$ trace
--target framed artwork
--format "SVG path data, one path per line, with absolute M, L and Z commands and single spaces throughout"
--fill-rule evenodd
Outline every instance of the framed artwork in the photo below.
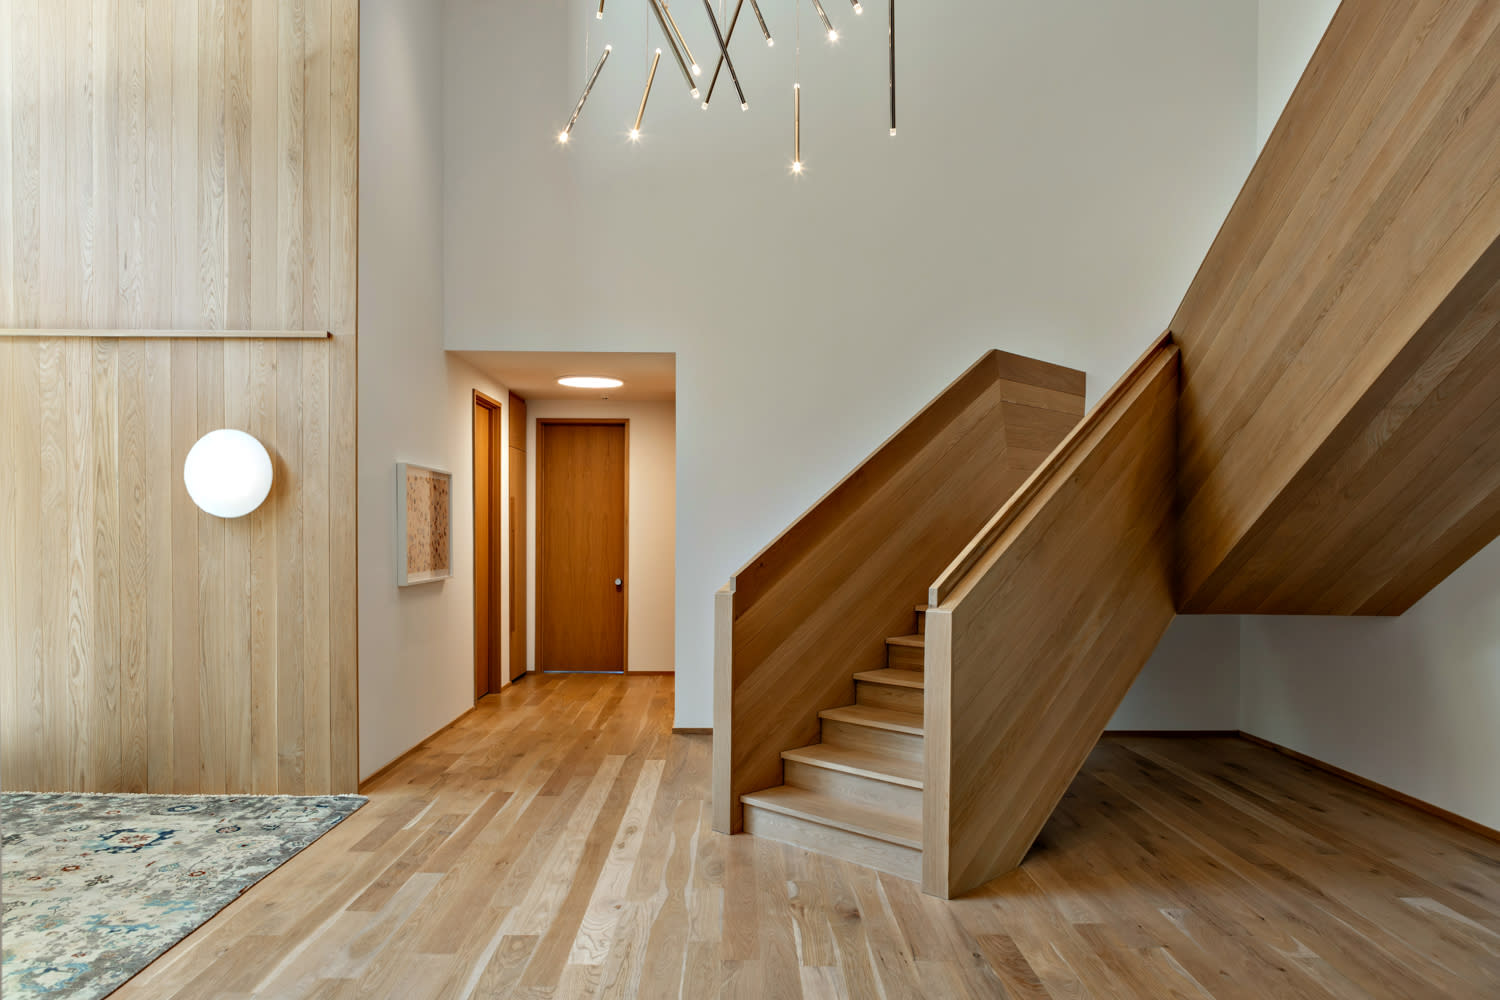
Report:
M 451 512 L 452 478 L 450 473 L 409 463 L 397 463 L 398 496 L 397 500 L 399 557 L 397 561 L 397 584 L 403 586 L 438 581 L 452 576 Z

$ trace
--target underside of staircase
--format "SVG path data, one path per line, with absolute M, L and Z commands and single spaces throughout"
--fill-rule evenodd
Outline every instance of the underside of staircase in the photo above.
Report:
M 750 832 L 910 878 L 941 898 L 963 893 L 1018 866 L 1176 613 L 1401 614 L 1500 532 L 1500 2 L 1457 0 L 1441 5 L 1342 4 L 1168 329 L 1085 415 L 1082 372 L 995 351 L 983 358 L 731 579 L 715 600 L 714 827 L 724 833 Z

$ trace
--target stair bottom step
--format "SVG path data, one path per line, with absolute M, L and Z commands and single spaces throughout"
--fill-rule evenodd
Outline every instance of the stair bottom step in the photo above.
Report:
M 747 801 L 744 805 L 744 833 L 784 843 L 817 853 L 835 857 L 917 882 L 921 880 L 922 851 L 762 808 Z

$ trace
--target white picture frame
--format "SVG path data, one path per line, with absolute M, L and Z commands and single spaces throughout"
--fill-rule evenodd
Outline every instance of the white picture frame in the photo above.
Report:
M 441 581 L 453 576 L 452 525 L 452 474 L 446 471 L 413 463 L 398 462 L 397 467 L 397 559 L 397 586 L 401 587 Z

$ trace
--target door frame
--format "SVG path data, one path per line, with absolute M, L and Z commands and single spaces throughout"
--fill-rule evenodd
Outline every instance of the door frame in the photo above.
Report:
M 492 652 L 499 655 L 500 643 L 492 638 L 499 633 L 502 605 L 501 581 L 505 575 L 499 567 L 505 561 L 499 557 L 504 519 L 501 503 L 496 502 L 496 491 L 503 483 L 502 469 L 504 449 L 497 446 L 497 431 L 504 431 L 504 414 L 502 402 L 477 389 L 472 390 L 470 413 L 471 451 L 471 471 L 472 547 L 476 555 L 480 516 L 478 476 L 474 474 L 478 464 L 478 442 L 474 435 L 473 419 L 477 409 L 482 407 L 490 411 L 490 556 L 489 616 Z M 476 557 L 472 571 L 475 616 L 473 626 L 475 705 L 479 699 L 479 614 L 478 561 Z M 499 690 L 491 683 L 498 672 L 492 662 L 484 687 L 489 695 Z M 509 674 L 501 664 L 498 674 L 503 686 Z
M 545 511 L 542 504 L 544 475 L 544 442 L 543 425 L 605 425 L 622 427 L 624 440 L 623 500 L 622 504 L 624 563 L 622 574 L 624 606 L 622 637 L 621 673 L 629 673 L 630 552 L 629 528 L 630 524 L 630 419 L 625 417 L 583 417 L 577 418 L 539 417 L 535 419 L 536 426 L 534 451 L 535 487 L 533 498 L 535 533 L 531 547 L 533 560 L 537 573 L 537 584 L 532 594 L 535 619 L 533 642 L 537 673 L 545 673 L 543 643 L 544 605 L 540 583 L 540 573 L 544 555 L 541 549 Z M 590 671 L 600 673 L 612 673 L 616 671 Z

